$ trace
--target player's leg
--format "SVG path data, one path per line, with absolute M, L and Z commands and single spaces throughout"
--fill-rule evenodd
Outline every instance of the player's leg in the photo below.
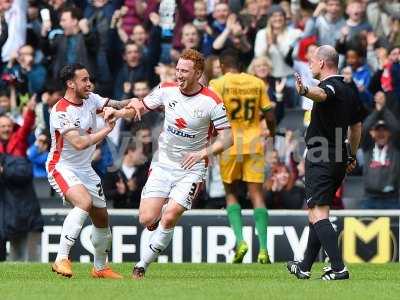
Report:
M 94 249 L 94 267 L 91 272 L 91 276 L 95 278 L 122 279 L 121 275 L 111 270 L 111 268 L 107 265 L 109 252 L 111 247 L 112 236 L 109 224 L 109 219 L 106 205 L 106 201 L 101 183 L 101 180 L 94 170 L 89 170 L 91 171 L 79 173 L 80 179 L 85 185 L 91 197 L 92 206 L 89 212 L 89 215 L 92 221 L 92 230 L 90 238 Z
M 172 170 L 167 166 L 153 162 L 151 165 L 149 172 L 149 177 L 142 191 L 139 209 L 139 222 L 150 231 L 154 231 L 157 227 L 162 215 L 164 205 L 167 203 L 172 185 L 170 181 L 174 178 L 171 175 Z
M 256 153 L 255 154 L 245 155 L 243 161 L 243 180 L 247 182 L 248 194 L 253 207 L 253 215 L 258 236 L 259 244 L 259 252 L 257 261 L 264 264 L 270 262 L 269 259 L 267 249 L 267 237 L 268 219 L 268 215 L 262 191 L 262 185 L 264 181 L 264 168 L 265 164 L 264 159 L 264 155 Z
M 83 185 L 79 184 L 71 187 L 65 192 L 65 199 L 73 205 L 74 207 L 68 214 L 64 221 L 61 233 L 59 248 L 55 262 L 53 265 L 53 271 L 67 277 L 72 277 L 72 268 L 71 263 L 69 260 L 69 256 L 70 250 L 78 237 L 84 223 L 88 215 L 91 208 L 91 198 L 86 188 Z
M 148 198 L 141 199 L 139 210 L 139 222 L 150 231 L 155 230 L 158 226 L 159 221 L 160 221 L 164 206 L 168 200 L 166 198 L 158 197 L 152 197 Z
M 226 197 L 226 207 L 229 223 L 235 235 L 236 241 L 235 255 L 232 263 L 241 263 L 244 257 L 248 250 L 248 246 L 243 238 L 243 234 L 242 229 L 243 227 L 241 211 L 241 207 L 238 201 L 234 181 L 236 180 L 240 180 L 242 176 L 241 167 L 241 162 L 244 156 L 226 155 L 221 155 L 220 160 L 220 168 L 221 176 L 224 186 Z
M 300 262 L 299 266 L 302 271 L 306 272 L 310 272 L 313 264 L 315 261 L 321 248 L 321 243 L 318 236 L 314 226 L 314 222 L 315 222 L 313 213 L 311 209 L 309 209 L 308 212 L 309 228 L 309 232 L 307 244 L 307 247 L 305 251 L 303 260 Z
M 313 264 L 321 248 L 321 244 L 318 236 L 313 225 L 314 221 L 314 216 L 310 208 L 308 210 L 309 232 L 306 250 L 305 251 L 303 260 L 301 262 L 297 261 L 290 261 L 287 263 L 287 267 L 290 273 L 294 274 L 297 278 L 302 279 L 309 279 L 311 274 L 310 272 Z M 315 171 L 311 171 L 311 163 L 307 158 L 305 161 L 305 189 L 307 204 L 310 207 L 314 206 L 314 199 L 320 197 L 320 192 L 322 189 L 320 187 L 325 185 L 325 179 L 322 173 Z
M 331 207 L 335 193 L 340 186 L 346 174 L 346 163 L 329 163 L 326 168 L 327 178 L 326 182 L 324 182 L 325 192 L 320 192 L 314 203 L 316 205 L 310 206 L 313 217 L 313 226 L 324 250 L 327 254 L 331 263 L 331 269 L 326 270 L 320 279 L 327 280 L 340 280 L 349 278 L 349 273 L 343 262 L 341 254 L 338 245 L 338 236 L 336 231 L 332 225 L 329 219 L 330 205 Z
M 253 215 L 258 236 L 259 244 L 259 252 L 257 261 L 262 264 L 269 263 L 269 259 L 267 249 L 267 239 L 268 217 L 268 212 L 265 205 L 262 193 L 262 184 L 258 183 L 248 182 L 247 184 L 249 197 L 252 203 L 253 207 Z
M 133 272 L 133 279 L 140 279 L 144 277 L 144 274 L 149 265 L 157 259 L 161 252 L 167 248 L 171 241 L 173 234 L 174 228 L 179 219 L 183 213 L 186 209 L 185 207 L 171 199 L 170 199 L 161 217 L 160 224 L 151 237 L 148 243 L 148 247 L 146 247 L 141 259 L 135 266 Z
M 316 259 L 321 247 L 321 243 L 315 229 L 313 224 L 314 222 L 314 216 L 311 210 L 309 208 L 308 212 L 309 228 L 309 232 L 306 250 L 305 251 L 303 260 L 301 262 L 297 261 L 288 261 L 287 266 L 288 270 L 298 278 L 301 279 L 309 279 L 311 275 L 310 271 L 311 271 L 312 266 Z
M 100 278 L 119 279 L 123 278 L 121 275 L 115 272 L 107 265 L 108 259 L 108 254 L 111 248 L 112 236 L 111 231 L 109 225 L 108 217 L 108 213 L 106 207 L 97 207 L 93 206 L 90 212 L 90 217 L 93 223 L 92 230 L 90 238 L 94 248 L 94 268 L 92 269 L 91 276 L 94 278 Z
M 319 206 L 318 205 L 311 209 L 313 216 L 313 224 L 314 228 L 324 250 L 328 256 L 332 267 L 326 269 L 321 279 L 326 280 L 334 280 L 349 279 L 349 273 L 344 264 L 341 253 L 338 246 L 338 236 L 336 231 L 329 220 L 329 205 Z
M 145 249 L 140 261 L 135 266 L 133 272 L 133 279 L 139 279 L 143 278 L 146 270 L 150 263 L 156 260 L 160 253 L 166 249 L 171 241 L 173 235 L 174 227 L 185 210 L 191 209 L 193 200 L 197 197 L 202 185 L 203 171 L 195 172 L 197 171 L 189 172 L 182 170 L 174 170 L 176 171 L 168 176 L 176 179 L 171 184 L 171 190 L 167 189 L 170 195 L 170 199 L 166 207 L 161 216 L 160 224 L 148 241 L 148 245 Z M 160 214 L 165 199 L 160 199 L 157 209 L 157 213 Z

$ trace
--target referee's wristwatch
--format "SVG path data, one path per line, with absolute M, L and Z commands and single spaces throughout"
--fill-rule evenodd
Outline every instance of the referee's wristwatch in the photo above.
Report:
M 347 165 L 351 165 L 353 162 L 357 160 L 355 155 L 349 154 L 348 156 Z
M 302 96 L 306 96 L 309 91 L 309 87 L 305 85 L 302 93 L 301 90 L 299 94 Z

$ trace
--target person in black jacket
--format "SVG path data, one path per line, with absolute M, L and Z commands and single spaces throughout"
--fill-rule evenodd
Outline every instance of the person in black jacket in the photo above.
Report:
M 54 76 L 58 76 L 59 72 L 64 65 L 75 63 L 81 63 L 88 69 L 90 74 L 96 74 L 95 68 L 96 64 L 95 62 L 98 44 L 98 41 L 96 33 L 90 29 L 89 23 L 87 19 L 80 19 L 80 10 L 74 7 L 66 7 L 61 11 L 60 25 L 64 32 L 56 35 L 50 39 L 48 33 L 50 29 L 51 23 L 44 23 L 42 27 L 42 34 L 41 47 L 45 55 L 52 57 L 52 73 Z
M 383 107 L 377 106 L 377 109 L 366 118 L 364 125 L 364 137 L 362 147 L 364 158 L 363 170 L 365 191 L 365 197 L 361 204 L 361 208 L 368 209 L 400 209 L 399 199 L 400 177 L 400 123 L 392 112 L 385 106 Z
M 335 193 L 345 177 L 346 172 L 351 172 L 356 166 L 355 156 L 360 142 L 362 127 L 361 123 L 364 111 L 354 81 L 350 84 L 345 82 L 342 76 L 338 75 L 338 54 L 332 46 L 325 45 L 316 49 L 310 59 L 310 68 L 315 79 L 321 80 L 318 87 L 304 85 L 301 78 L 297 73 L 296 80 L 296 88 L 300 95 L 308 98 L 314 102 L 311 114 L 311 121 L 305 138 L 307 149 L 305 165 L 305 180 L 306 198 L 310 231 L 306 250 L 302 262 L 290 261 L 287 265 L 288 271 L 300 279 L 309 279 L 311 268 L 321 248 L 327 253 L 332 266 L 324 270 L 321 280 L 336 280 L 349 279 L 349 273 L 343 262 L 338 246 L 337 234 L 329 219 L 330 211 Z M 349 139 L 350 153 L 347 153 L 345 138 Z
M 147 179 L 147 174 L 149 167 L 149 162 L 142 148 L 137 148 L 134 144 L 130 144 L 127 148 L 123 158 L 121 167 L 116 172 L 108 174 L 104 182 L 104 191 L 107 198 L 113 201 L 113 208 L 138 208 L 140 201 L 142 189 Z
M 10 256 L 10 261 L 40 261 L 40 245 L 41 233 L 43 230 L 43 221 L 40 210 L 40 206 L 33 187 L 33 181 L 32 166 L 25 157 L 19 157 L 4 153 L 0 153 L 0 261 L 5 259 L 5 241 L 9 240 L 11 245 Z

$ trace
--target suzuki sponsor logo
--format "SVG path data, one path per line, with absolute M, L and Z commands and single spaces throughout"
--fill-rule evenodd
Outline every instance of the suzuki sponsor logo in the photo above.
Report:
M 168 126 L 167 131 L 173 134 L 181 137 L 190 138 L 195 138 L 195 135 L 193 134 L 189 134 L 179 130 L 171 126 Z

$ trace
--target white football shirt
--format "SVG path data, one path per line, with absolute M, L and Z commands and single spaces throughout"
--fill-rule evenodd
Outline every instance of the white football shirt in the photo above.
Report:
M 96 147 L 97 146 L 93 145 L 83 150 L 77 150 L 62 136 L 67 132 L 71 130 L 78 130 L 81 135 L 86 135 L 96 131 L 96 112 L 103 108 L 108 99 L 101 97 L 97 94 L 91 93 L 87 99 L 80 105 L 75 104 L 62 97 L 51 110 L 50 117 L 51 149 L 46 164 L 47 172 L 51 173 L 57 165 L 65 166 L 78 170 L 86 170 L 91 169 L 91 165 L 92 157 Z
M 165 113 L 165 118 L 163 128 L 159 140 L 159 153 L 154 158 L 156 161 L 180 168 L 181 163 L 186 153 L 198 151 L 205 148 L 214 129 L 218 130 L 222 130 L 230 127 L 223 102 L 216 93 L 205 87 L 202 88 L 198 93 L 191 95 L 183 94 L 175 83 L 163 83 L 157 87 L 147 96 L 143 100 L 145 107 L 150 110 L 164 109 Z M 206 162 L 203 161 L 196 164 L 192 169 L 200 169 L 206 167 Z

